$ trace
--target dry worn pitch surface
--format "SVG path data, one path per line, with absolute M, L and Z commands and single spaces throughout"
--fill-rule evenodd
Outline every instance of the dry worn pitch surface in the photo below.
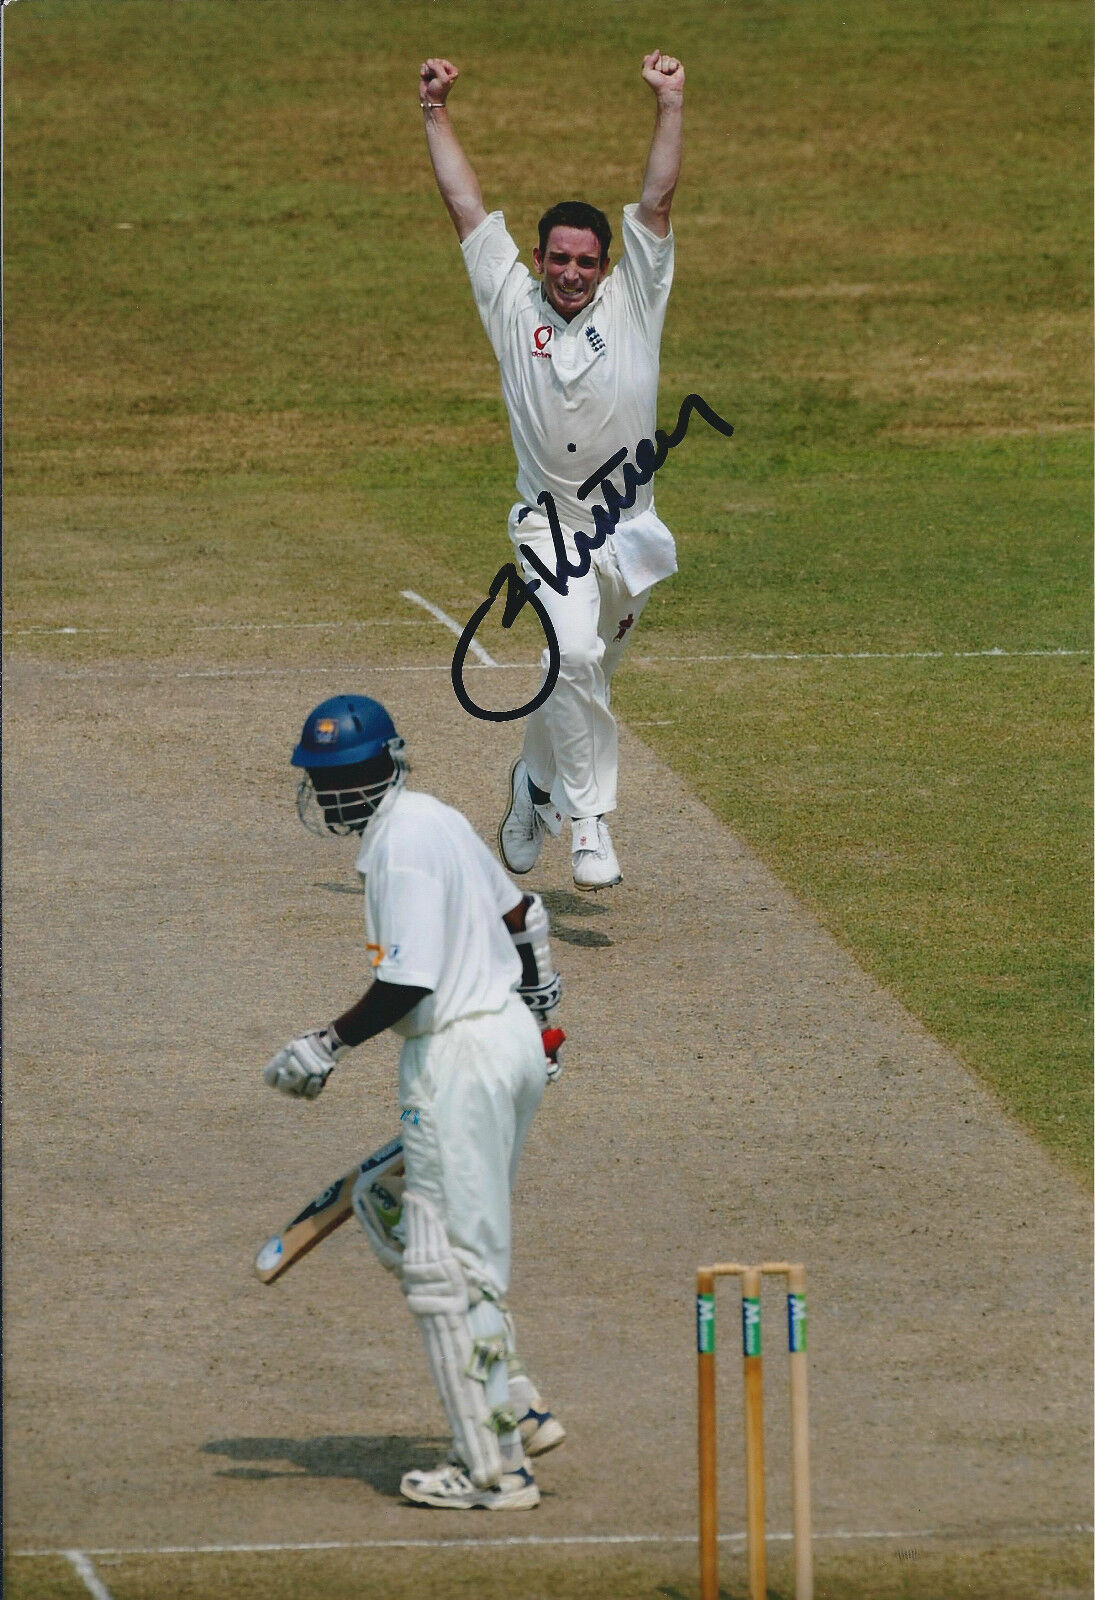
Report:
M 616 831 L 626 882 L 609 896 L 577 897 L 558 846 L 532 881 L 550 899 L 566 990 L 567 1073 L 548 1093 L 525 1157 L 516 1200 L 514 1305 L 528 1361 L 571 1431 L 566 1447 L 542 1463 L 542 1510 L 504 1529 L 399 1503 L 399 1472 L 437 1458 L 442 1423 L 402 1298 L 349 1225 L 273 1289 L 250 1276 L 254 1248 L 308 1197 L 394 1129 L 394 1040 L 366 1046 L 313 1107 L 289 1102 L 262 1087 L 260 1066 L 285 1038 L 325 1020 L 361 989 L 365 965 L 351 844 L 309 840 L 293 816 L 286 755 L 304 713 L 323 695 L 356 686 L 385 699 L 412 748 L 415 784 L 459 806 L 492 839 L 515 735 L 466 718 L 441 670 L 330 673 L 285 665 L 204 677 L 110 661 L 82 670 L 13 661 L 7 675 L 6 1163 L 7 1537 L 11 1549 L 622 1532 L 686 1536 L 695 1530 L 693 1271 L 708 1259 L 790 1257 L 808 1264 L 815 1508 L 818 1533 L 934 1530 L 990 1540 L 1089 1520 L 1089 1222 L 1087 1198 L 903 1009 L 871 983 L 747 850 L 629 735 Z M 740 1527 L 736 1301 L 728 1285 L 719 1303 L 724 1413 L 724 1528 Z M 787 1528 L 781 1315 L 774 1292 L 767 1317 L 772 1527 Z

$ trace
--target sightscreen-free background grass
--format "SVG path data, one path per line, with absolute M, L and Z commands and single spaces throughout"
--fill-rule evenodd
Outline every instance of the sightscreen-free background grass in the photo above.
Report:
M 424 53 L 449 54 L 463 69 L 452 112 L 485 191 L 526 245 L 545 204 L 578 192 L 611 214 L 636 196 L 652 117 L 638 62 L 655 45 L 679 52 L 687 67 L 686 162 L 676 205 L 678 276 L 664 338 L 661 422 L 670 427 L 683 394 L 697 390 L 736 425 L 732 444 L 694 425 L 658 479 L 659 509 L 679 534 L 681 575 L 657 591 L 632 648 L 638 660 L 618 678 L 617 708 L 783 876 L 841 939 L 1070 1163 L 1084 1165 L 1090 1147 L 1089 922 L 1089 10 L 1077 0 L 985 6 L 972 0 L 649 5 L 593 0 L 571 18 L 514 3 L 365 5 L 345 0 L 23 0 L 6 10 L 7 625 L 10 646 L 82 661 L 104 652 L 159 656 L 178 649 L 187 623 L 408 616 L 407 585 L 466 617 L 502 560 L 514 469 L 496 375 L 424 152 L 414 75 Z M 22 630 L 63 626 L 111 630 L 63 637 Z

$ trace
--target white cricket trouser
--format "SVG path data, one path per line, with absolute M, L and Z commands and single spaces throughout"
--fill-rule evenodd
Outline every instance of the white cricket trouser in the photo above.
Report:
M 539 1027 L 523 1002 L 514 994 L 502 1011 L 465 1017 L 436 1032 L 404 1040 L 400 1058 L 399 1085 L 407 1189 L 428 1198 L 441 1218 L 454 1254 L 470 1283 L 503 1300 L 510 1275 L 510 1197 L 521 1149 L 546 1085 L 546 1063 Z
M 651 590 L 633 596 L 628 593 L 609 541 L 590 553 L 591 569 L 581 578 L 569 577 L 567 595 L 560 595 L 543 580 L 537 592 L 553 624 L 560 647 L 560 674 L 551 696 L 527 718 L 522 753 L 534 785 L 548 792 L 556 809 L 569 817 L 596 817 L 617 808 L 618 734 L 610 707 L 612 678 Z M 556 561 L 548 518 L 535 510 L 518 523 L 517 515 L 525 507 L 519 503 L 510 511 L 509 530 L 520 568 L 527 579 L 538 575 L 518 553 L 519 544 L 527 544 L 550 571 L 555 571 Z M 575 560 L 572 531 L 563 527 L 569 554 Z M 549 657 L 545 649 L 540 664 L 546 672 Z

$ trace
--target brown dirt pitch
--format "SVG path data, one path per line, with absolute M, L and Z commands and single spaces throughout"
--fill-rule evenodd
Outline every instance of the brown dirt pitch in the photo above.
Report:
M 90 1551 L 114 1600 L 147 1595 L 695 1595 L 694 1267 L 712 1259 L 800 1258 L 809 1268 L 812 1438 L 819 1595 L 1059 1595 L 1086 1593 L 1083 1529 L 1090 1520 L 1089 1204 L 1082 1190 L 893 999 L 870 982 L 769 873 L 629 734 L 616 835 L 625 883 L 597 899 L 573 893 L 565 851 L 553 848 L 532 881 L 549 899 L 566 987 L 567 1066 L 534 1127 L 516 1194 L 514 1305 L 527 1357 L 570 1436 L 539 1470 L 545 1499 L 537 1514 L 494 1521 L 411 1509 L 396 1494 L 401 1469 L 432 1460 L 442 1446 L 440 1415 L 399 1293 L 349 1225 L 272 1289 L 251 1276 L 253 1250 L 311 1194 L 393 1131 L 395 1044 L 368 1045 L 310 1107 L 270 1095 L 258 1071 L 280 1042 L 331 1015 L 361 989 L 365 965 L 351 844 L 309 840 L 293 815 L 287 751 L 309 706 L 343 687 L 374 693 L 390 706 L 413 752 L 413 783 L 459 806 L 492 838 L 516 733 L 467 718 L 449 688 L 444 642 L 381 666 L 357 636 L 240 659 L 14 656 L 7 667 L 5 1221 L 8 1584 L 17 1596 L 87 1594 L 65 1551 Z M 742 1593 L 736 1308 L 729 1286 L 719 1302 L 726 1594 Z M 789 1528 L 779 1301 L 766 1307 L 771 1530 Z M 786 1594 L 785 1542 L 773 1541 L 773 1593 Z M 334 1546 L 261 1555 L 240 1546 Z

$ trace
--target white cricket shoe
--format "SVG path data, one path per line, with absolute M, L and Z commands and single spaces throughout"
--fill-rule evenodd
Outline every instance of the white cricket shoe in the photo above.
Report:
M 622 878 L 617 858 L 605 823 L 602 817 L 572 819 L 572 859 L 573 881 L 578 889 L 595 891 L 618 884 Z
M 460 1464 L 447 1462 L 432 1470 L 417 1469 L 407 1472 L 401 1480 L 400 1489 L 404 1497 L 416 1504 L 445 1509 L 517 1510 L 535 1508 L 540 1502 L 540 1492 L 530 1469 L 526 1466 L 504 1473 L 496 1485 L 482 1489 L 473 1484 Z
M 511 804 L 498 829 L 498 843 L 501 859 L 510 872 L 519 875 L 527 874 L 537 864 L 547 829 L 537 811 L 528 788 L 528 768 L 523 759 L 519 757 L 512 767 L 510 776 Z

